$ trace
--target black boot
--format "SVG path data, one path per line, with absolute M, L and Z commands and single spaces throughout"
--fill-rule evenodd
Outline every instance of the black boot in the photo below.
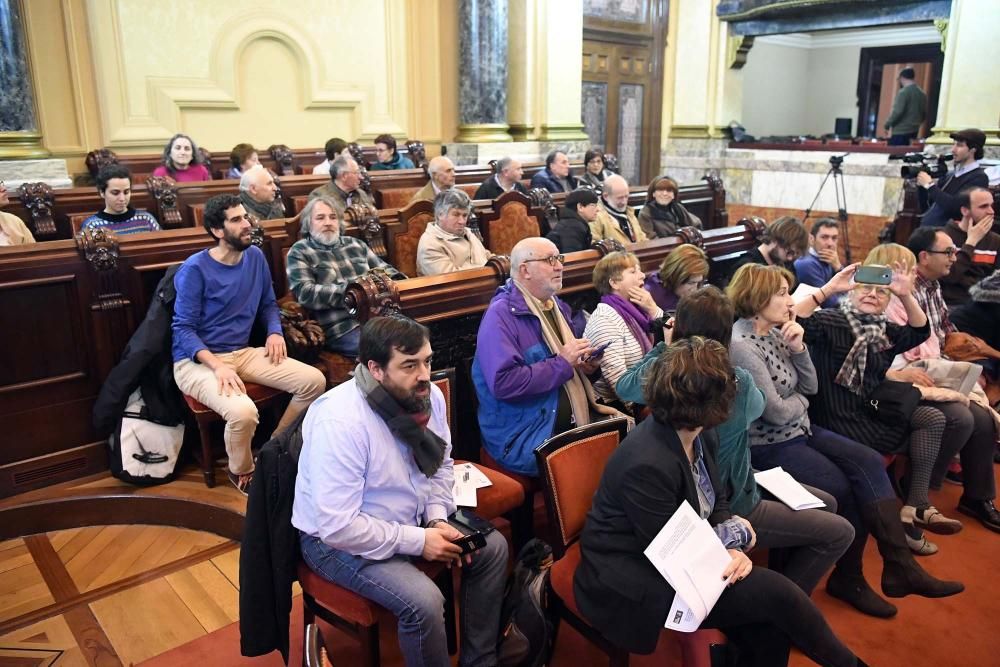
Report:
M 861 573 L 850 574 L 838 567 L 834 569 L 827 581 L 826 590 L 828 594 L 849 604 L 864 614 L 879 618 L 891 618 L 897 614 L 897 608 L 873 591 Z
M 902 597 L 912 594 L 933 598 L 944 597 L 956 594 L 964 590 L 964 586 L 961 582 L 939 580 L 931 576 L 918 565 L 905 541 L 905 536 L 899 516 L 899 508 L 895 499 L 884 499 L 863 507 L 863 514 L 867 525 L 872 535 L 876 540 L 884 562 L 882 578 L 882 592 L 889 597 Z

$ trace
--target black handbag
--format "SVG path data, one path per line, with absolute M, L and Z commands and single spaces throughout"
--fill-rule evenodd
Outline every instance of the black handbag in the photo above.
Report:
M 875 417 L 878 421 L 888 424 L 895 425 L 908 422 L 922 397 L 921 393 L 911 383 L 889 380 L 885 380 L 874 389 L 869 396 L 869 404 Z

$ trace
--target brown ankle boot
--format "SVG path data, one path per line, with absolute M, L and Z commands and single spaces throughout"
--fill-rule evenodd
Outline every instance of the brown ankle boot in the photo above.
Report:
M 934 598 L 954 595 L 964 590 L 964 585 L 960 582 L 938 580 L 927 573 L 914 559 L 905 540 L 905 534 L 899 518 L 899 509 L 895 499 L 885 499 L 864 507 L 863 512 L 866 523 L 872 535 L 876 540 L 884 562 L 882 578 L 882 592 L 889 597 L 902 597 L 913 594 Z

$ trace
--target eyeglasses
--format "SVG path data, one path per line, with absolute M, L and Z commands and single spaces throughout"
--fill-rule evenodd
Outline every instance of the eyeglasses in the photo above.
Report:
M 957 252 L 959 249 L 953 246 L 943 250 L 927 250 L 924 251 L 933 254 L 944 254 L 952 258 Z
M 562 254 L 558 254 L 556 255 L 548 256 L 548 257 L 525 260 L 524 259 L 524 263 L 533 262 L 546 262 L 553 267 L 557 264 L 565 264 L 565 256 Z
M 865 284 L 858 284 L 853 289 L 863 295 L 869 293 L 873 293 L 882 298 L 888 298 L 891 294 L 891 290 L 888 288 L 875 285 Z

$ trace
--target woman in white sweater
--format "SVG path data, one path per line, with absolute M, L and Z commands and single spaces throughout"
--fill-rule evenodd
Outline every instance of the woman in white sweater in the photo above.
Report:
M 630 368 L 638 363 L 651 348 L 650 321 L 663 315 L 663 311 L 655 303 L 651 295 L 643 286 L 645 277 L 635 254 L 624 252 L 611 252 L 599 261 L 593 271 L 593 285 L 602 298 L 586 325 L 584 336 L 595 350 L 607 345 L 600 355 L 601 378 L 593 385 L 599 396 L 606 402 L 619 401 L 614 389 L 619 378 Z

